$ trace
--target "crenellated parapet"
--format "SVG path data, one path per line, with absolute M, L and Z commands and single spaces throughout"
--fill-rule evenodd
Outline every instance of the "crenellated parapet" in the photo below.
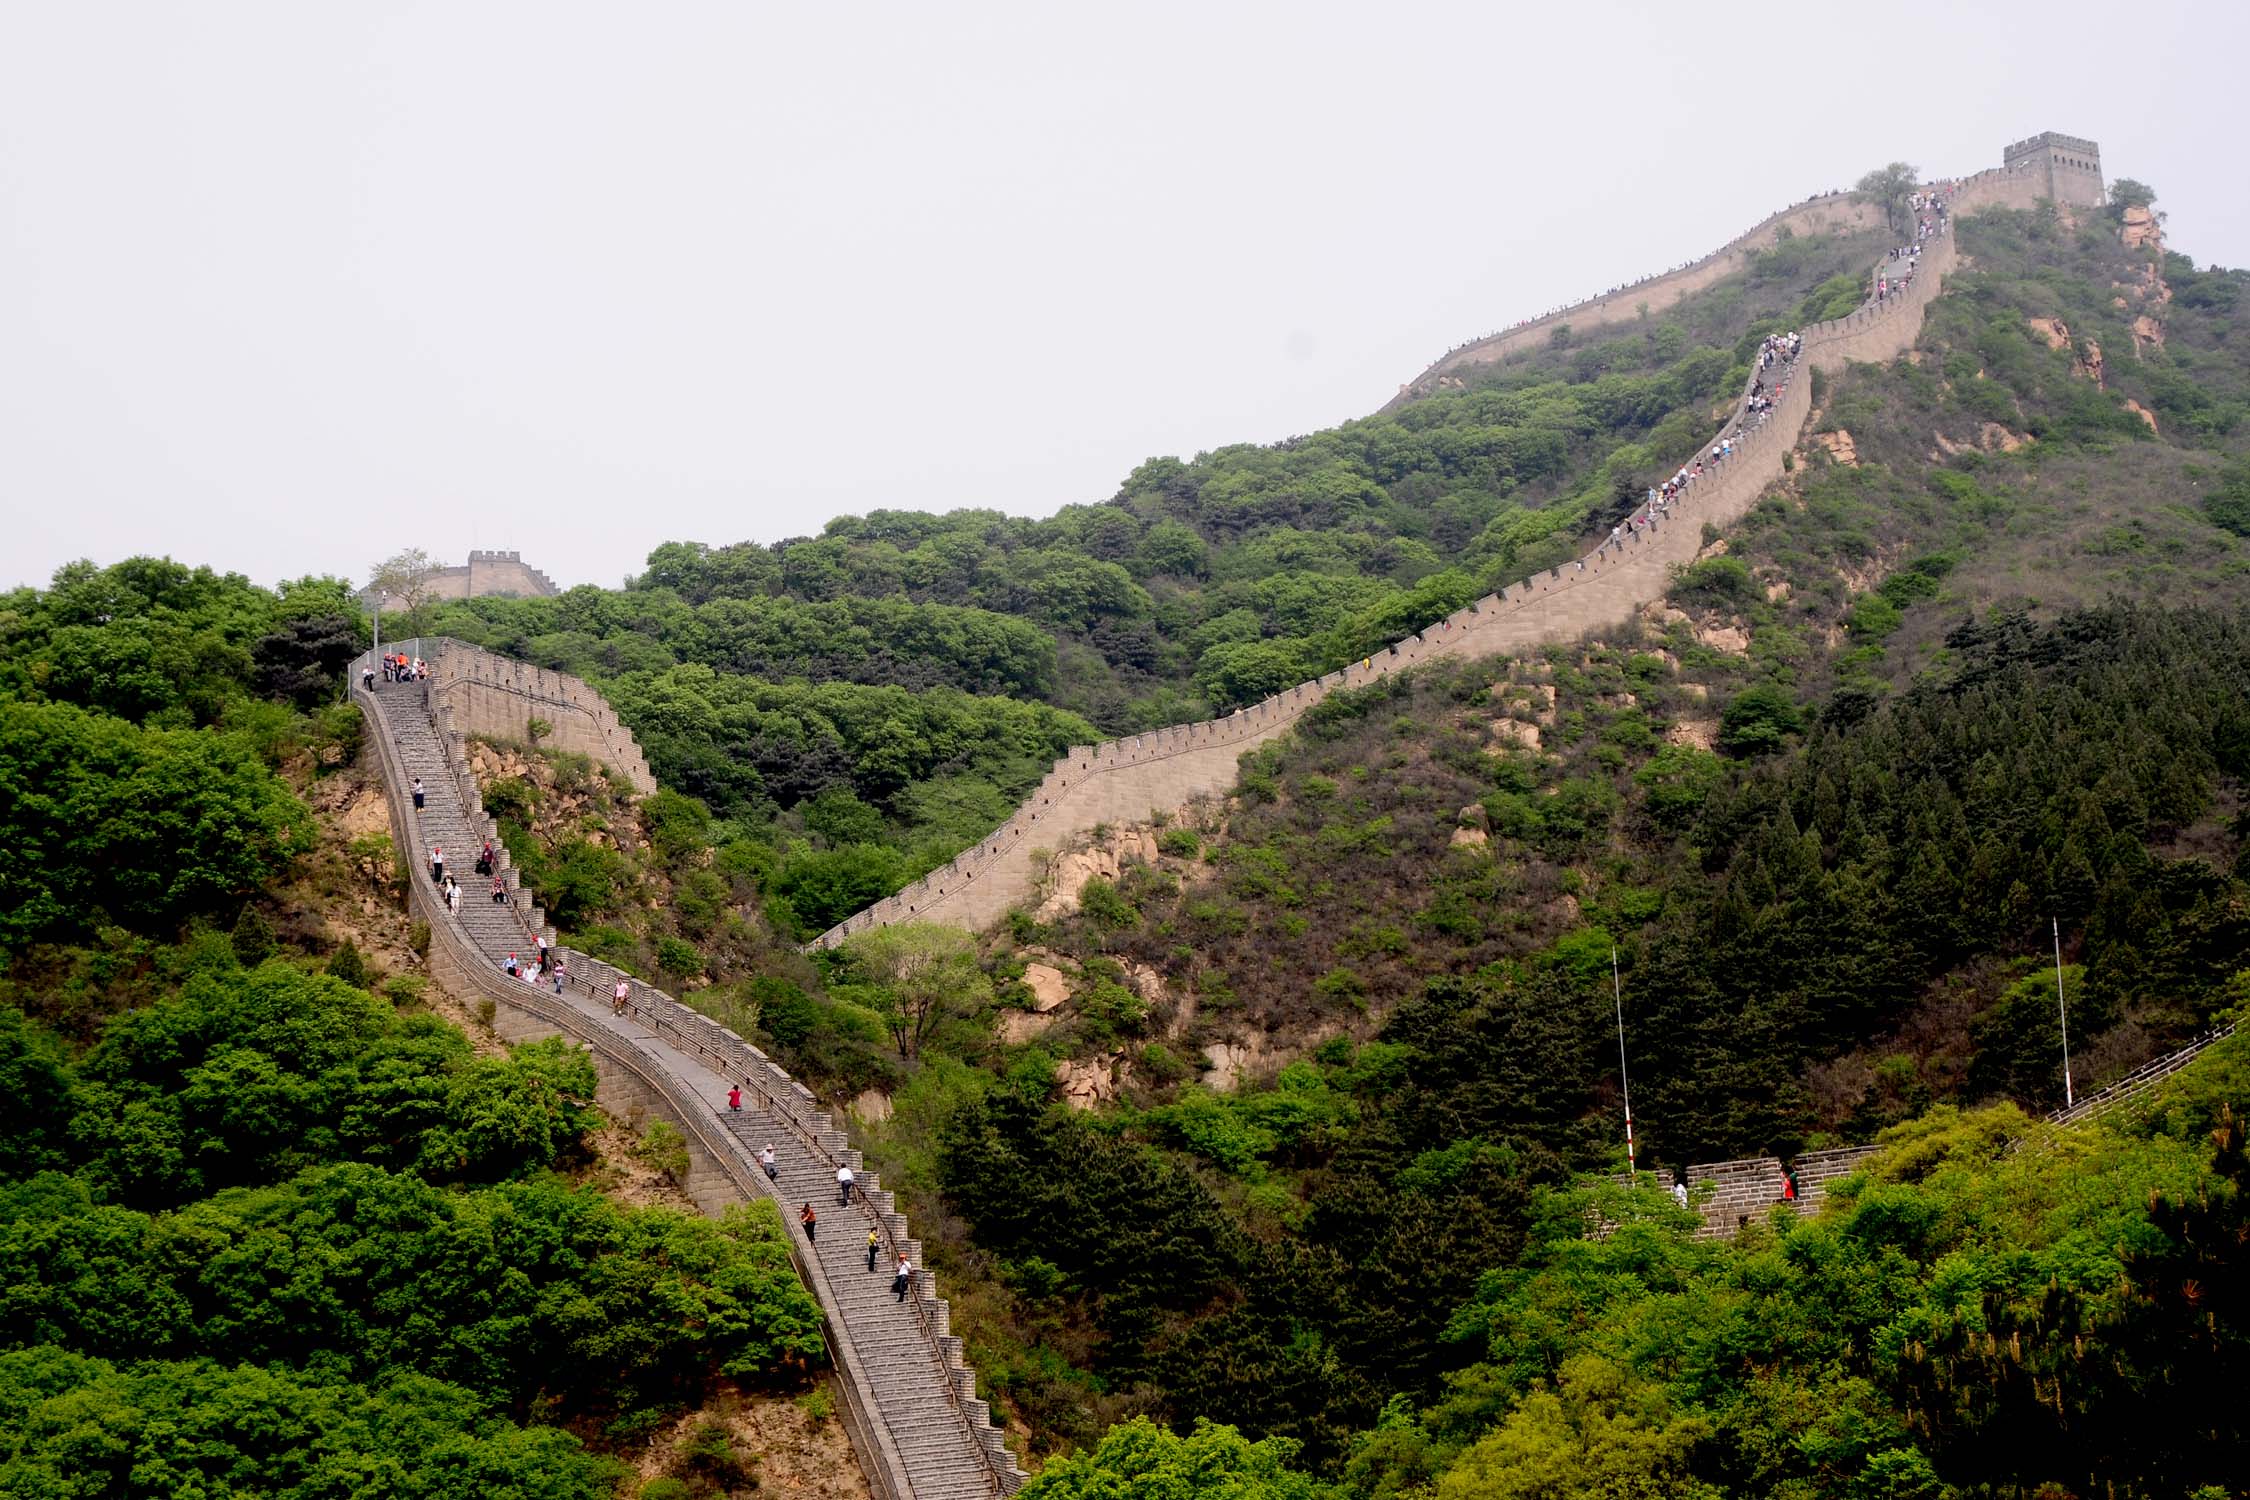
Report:
M 653 793 L 658 787 L 637 742 L 599 692 L 581 679 L 499 655 L 453 639 L 433 639 L 423 643 L 431 671 L 431 700 L 443 726 L 458 735 L 516 742 L 585 755 L 625 776 L 640 797 Z M 535 737 L 533 720 L 544 726 Z

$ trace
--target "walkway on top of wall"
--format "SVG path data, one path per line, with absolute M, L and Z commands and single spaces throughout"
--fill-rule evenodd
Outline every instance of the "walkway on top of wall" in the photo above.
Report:
M 383 772 L 416 912 L 431 925 L 433 969 L 578 1040 L 656 1095 L 743 1198 L 763 1194 L 779 1205 L 799 1272 L 822 1307 L 849 1431 L 869 1481 L 880 1500 L 971 1500 L 1011 1494 L 1024 1479 L 975 1389 L 948 1311 L 893 1199 L 873 1173 L 860 1172 L 855 1204 L 839 1207 L 836 1168 L 863 1164 L 808 1091 L 739 1036 L 669 997 L 577 951 L 559 948 L 568 975 L 562 983 L 531 983 L 504 975 L 509 956 L 529 959 L 546 927 L 486 816 L 436 673 L 429 680 L 354 688 Z M 450 911 L 430 873 L 431 849 L 442 848 L 457 881 L 466 875 L 459 912 Z M 485 839 L 495 846 L 505 903 L 469 868 Z M 824 1233 L 807 1242 L 796 1231 L 798 1205 L 816 1205 Z M 892 1269 L 902 1253 L 915 1268 L 907 1299 L 892 1295 Z M 419 640 L 401 648 L 438 662 L 450 643 Z M 624 978 L 630 996 L 623 1015 L 612 1011 L 611 988 Z M 770 1144 L 778 1168 L 769 1181 L 757 1158 Z M 743 1086 L 744 1109 L 726 1108 L 728 1087 Z M 866 1267 L 869 1231 L 878 1237 L 877 1270 Z M 415 810 L 407 788 L 419 778 L 426 806 Z

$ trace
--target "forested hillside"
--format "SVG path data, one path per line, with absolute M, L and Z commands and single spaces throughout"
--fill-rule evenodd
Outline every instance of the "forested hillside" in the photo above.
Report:
M 432 1014 L 426 979 L 403 968 L 387 977 L 324 917 L 392 884 L 387 838 L 345 852 L 320 839 L 308 802 L 358 754 L 357 711 L 339 705 L 340 674 L 365 624 L 343 584 L 308 579 L 269 593 L 237 578 L 147 559 L 64 571 L 53 587 L 0 601 L 0 1495 L 607 1497 L 646 1438 L 728 1381 L 789 1389 L 824 1355 L 817 1309 L 797 1280 L 770 1208 L 713 1221 L 667 1208 L 623 1208 L 588 1185 L 594 1070 L 584 1054 L 555 1041 L 503 1050 Z M 736 1472 L 722 1430 L 704 1468 Z
M 1213 1493 L 1312 1500 L 2245 1495 L 2245 1042 L 2220 1041 L 2141 1110 L 2059 1132 L 2063 1001 L 2080 1095 L 2250 1007 L 2250 282 L 2119 231 L 2147 190 L 2124 182 L 2112 211 L 1984 213 L 1956 226 L 1966 260 L 1904 359 L 1814 380 L 1812 429 L 1767 497 L 1627 627 L 1511 659 L 1444 663 L 1329 698 L 1245 761 L 1232 797 L 1057 853 L 1053 886 L 991 934 L 902 925 L 808 956 L 798 941 L 975 841 L 1069 744 L 1221 710 L 1353 657 L 1567 551 L 1705 439 L 1765 334 L 1856 306 L 1882 240 L 1794 239 L 1659 319 L 1510 358 L 1462 389 L 1290 442 L 1145 463 L 1111 500 L 1037 519 L 883 511 L 780 546 L 667 544 L 624 589 L 428 605 L 412 623 L 592 678 L 641 740 L 664 790 L 635 804 L 573 757 L 490 743 L 471 751 L 510 850 L 570 940 L 720 1016 L 858 1118 L 859 1142 L 918 1229 L 970 1358 L 1035 1468 L 1033 1497 Z M 729 1381 L 790 1389 L 822 1349 L 769 1211 L 705 1221 L 594 1192 L 587 1061 L 553 1045 L 502 1049 L 438 1017 L 410 959 L 383 974 L 321 912 L 401 925 L 387 837 L 343 841 L 315 814 L 358 751 L 336 677 L 366 625 L 341 583 L 248 583 L 140 559 L 0 598 L 0 1494 L 117 1493 L 633 1494 L 622 1457 Z M 1815 1217 L 1713 1242 L 1663 1188 L 1687 1162 L 1881 1142 Z M 1624 1187 L 1618 1032 L 1630 1061 L 1643 1184 Z M 700 1470 L 673 1495 L 742 1487 Z
M 2055 938 L 2081 1092 L 2250 1002 L 2248 558 L 2236 528 L 2250 358 L 2236 276 L 2120 244 L 2114 217 L 1994 213 L 1958 226 L 1971 261 L 1906 359 L 1817 383 L 1815 432 L 1779 487 L 1628 630 L 1524 659 L 1434 668 L 1323 702 L 1289 738 L 1247 757 L 1236 796 L 1128 846 L 1120 872 L 1014 921 L 992 953 L 1003 1007 L 1034 1002 L 1007 982 L 1032 962 L 1061 973 L 1065 1003 L 1001 1016 L 1005 1045 L 923 1062 L 875 1138 L 899 1172 L 964 1221 L 947 1260 L 990 1286 L 971 1343 L 1045 1442 L 1080 1446 L 1137 1411 L 1174 1425 L 1207 1418 L 1300 1446 L 1254 1453 L 1213 1432 L 1188 1451 L 1131 1428 L 1044 1482 L 1055 1495 L 1137 1466 L 1238 1465 L 1248 1494 L 1336 1481 L 1347 1495 L 1839 1494 L 2178 1493 L 2227 1480 L 2241 1424 L 2208 1404 L 2151 1397 L 2241 1378 L 2239 1324 L 2179 1344 L 2173 1266 L 2227 1253 L 2241 1158 L 2213 1108 L 2154 1144 L 2083 1143 L 2000 1166 L 2000 1141 L 2062 1095 Z M 1686 1249 L 1653 1203 L 1637 1228 L 1593 1247 L 1571 1181 L 1621 1162 L 1611 952 L 1617 955 L 1644 1163 L 1797 1151 L 1900 1132 L 1897 1189 L 1847 1191 L 1838 1219 L 1744 1251 Z M 847 943 L 831 978 L 869 977 Z M 2240 1103 L 2238 1063 L 2210 1097 Z

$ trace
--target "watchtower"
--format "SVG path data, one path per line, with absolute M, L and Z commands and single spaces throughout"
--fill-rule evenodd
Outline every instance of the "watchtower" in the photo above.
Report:
M 2004 167 L 2011 172 L 2022 171 L 2033 174 L 2041 187 L 2039 195 L 2060 204 L 2100 206 L 2106 198 L 2097 142 L 2050 131 L 2007 146 L 2004 153 Z

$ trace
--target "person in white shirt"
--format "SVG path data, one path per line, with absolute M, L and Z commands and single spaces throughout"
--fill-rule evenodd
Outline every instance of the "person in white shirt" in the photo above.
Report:
M 894 1279 L 894 1296 L 898 1302 L 903 1303 L 911 1284 L 912 1270 L 909 1258 L 901 1253 L 896 1267 Z
M 854 1175 L 851 1168 L 846 1164 L 839 1166 L 836 1176 L 839 1190 L 839 1206 L 850 1206 L 854 1181 Z
M 759 1153 L 759 1161 L 770 1181 L 778 1179 L 775 1150 L 769 1142 Z

